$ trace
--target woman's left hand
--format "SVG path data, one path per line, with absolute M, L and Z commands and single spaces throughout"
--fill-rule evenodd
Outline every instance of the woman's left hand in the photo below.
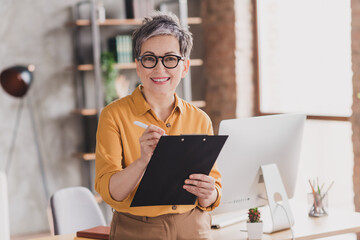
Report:
M 199 201 L 199 204 L 203 207 L 208 207 L 210 206 L 216 201 L 217 197 L 217 191 L 215 188 L 215 179 L 212 177 L 207 175 L 201 174 L 191 174 L 188 179 L 185 180 L 185 185 L 182 185 L 184 189 L 198 197 Z

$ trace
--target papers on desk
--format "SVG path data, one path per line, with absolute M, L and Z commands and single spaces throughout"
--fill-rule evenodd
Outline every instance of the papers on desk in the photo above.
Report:
M 212 218 L 211 227 L 217 229 L 232 225 L 233 224 L 238 223 L 242 221 L 246 221 L 247 219 L 247 215 L 246 211 L 237 211 L 235 212 L 231 212 L 223 214 L 212 215 Z

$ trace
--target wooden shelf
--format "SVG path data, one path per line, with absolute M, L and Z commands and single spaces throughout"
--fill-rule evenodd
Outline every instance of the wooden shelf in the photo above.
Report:
M 95 153 L 77 153 L 73 154 L 73 157 L 79 158 L 87 161 L 91 160 L 95 160 Z
M 76 114 L 84 116 L 93 116 L 97 114 L 97 110 L 95 109 L 76 109 L 74 110 L 70 113 L 75 114 Z
M 115 68 L 118 69 L 134 69 L 136 68 L 136 64 L 133 62 L 134 63 L 119 64 L 115 64 Z M 77 70 L 82 71 L 92 71 L 93 69 L 93 64 L 81 64 L 83 65 L 78 65 Z M 190 65 L 193 66 L 202 66 L 203 64 L 203 60 L 201 59 L 191 59 L 190 61 Z
M 105 21 L 101 22 L 97 21 L 97 24 L 100 26 L 137 26 L 142 24 L 142 19 L 106 19 Z M 68 23 L 67 22 L 66 26 L 79 26 L 81 27 L 86 26 L 90 26 L 91 24 L 90 20 L 86 19 L 80 19 L 74 22 Z M 196 24 L 200 24 L 202 23 L 202 19 L 199 17 L 190 17 L 192 18 L 188 18 L 188 24 L 192 24 L 190 25 Z

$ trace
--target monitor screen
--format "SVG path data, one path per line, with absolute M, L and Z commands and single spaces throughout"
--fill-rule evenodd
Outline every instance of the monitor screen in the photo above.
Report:
M 280 114 L 276 115 L 239 119 L 223 120 L 220 124 L 219 131 L 219 135 L 229 135 L 228 139 L 223 148 L 217 160 L 218 167 L 222 177 L 222 199 L 219 207 L 214 210 L 212 214 L 216 214 L 243 210 L 253 207 L 263 206 L 267 204 L 265 187 L 259 166 L 274 163 L 277 165 L 289 199 L 292 198 L 294 194 L 297 176 L 303 131 L 306 115 L 302 114 Z

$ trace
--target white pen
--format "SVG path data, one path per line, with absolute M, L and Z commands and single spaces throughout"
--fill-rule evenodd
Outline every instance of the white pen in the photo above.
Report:
M 136 125 L 145 129 L 149 126 L 139 121 L 134 121 L 133 123 Z
M 139 121 L 134 121 L 133 123 L 136 125 L 145 129 L 149 126 Z M 166 136 L 167 136 L 167 134 L 163 134 Z

